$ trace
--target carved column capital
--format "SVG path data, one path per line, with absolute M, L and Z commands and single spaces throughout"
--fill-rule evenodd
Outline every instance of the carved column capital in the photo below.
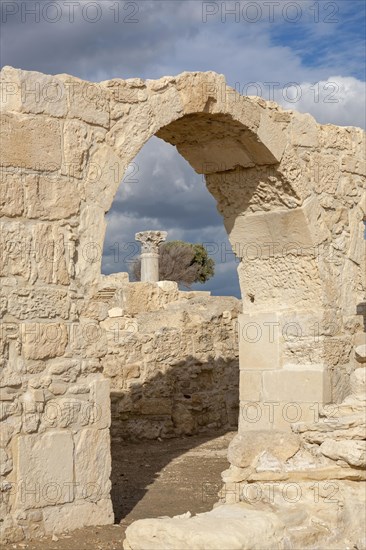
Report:
M 155 231 L 149 230 L 151 231 L 145 231 L 136 233 L 135 238 L 137 241 L 141 242 L 142 246 L 142 254 L 147 253 L 158 253 L 159 244 L 164 241 L 165 241 L 167 236 L 167 232 L 163 231 Z

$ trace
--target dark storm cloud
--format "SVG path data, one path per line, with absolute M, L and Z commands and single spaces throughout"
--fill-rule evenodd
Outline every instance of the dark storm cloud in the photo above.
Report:
M 188 226 L 192 229 L 203 229 L 204 227 L 222 224 L 222 220 L 216 208 L 216 201 L 208 192 L 202 175 L 196 174 L 186 161 L 179 155 L 174 147 L 156 138 L 152 138 L 135 159 L 121 184 L 113 205 L 113 212 L 141 218 L 154 216 L 159 219 L 164 226 L 173 226 L 183 229 Z
M 202 2 L 198 0 L 142 0 L 126 1 L 106 0 L 94 2 L 87 0 L 66 1 L 2 0 L 1 5 L 1 63 L 25 69 L 51 73 L 69 73 L 90 80 L 107 79 L 115 76 L 124 77 L 138 76 L 153 78 L 186 70 L 213 70 L 224 73 L 232 86 L 238 81 L 242 89 L 251 81 L 277 81 L 283 85 L 291 81 L 325 79 L 330 74 L 343 74 L 339 69 L 347 66 L 348 76 L 359 58 L 358 49 L 351 46 L 360 42 L 349 14 L 349 2 L 337 1 L 339 8 L 338 22 L 327 22 L 327 13 L 320 13 L 316 22 L 312 1 L 302 0 L 299 21 L 291 23 L 291 12 L 277 7 L 271 19 L 267 1 L 249 2 L 258 7 L 260 18 L 253 23 L 253 12 L 244 9 L 248 2 Z M 239 6 L 238 17 L 227 14 L 234 6 Z M 342 22 L 347 22 L 347 33 L 338 32 Z M 207 14 L 209 5 L 214 8 L 215 14 Z M 334 40 L 335 32 L 341 48 L 336 46 Z M 322 46 L 321 55 L 316 47 L 318 43 Z M 307 59 L 306 65 L 301 61 Z
M 146 1 L 118 2 L 106 0 L 95 2 L 84 0 L 73 2 L 39 2 L 31 0 L 15 2 L 4 0 L 2 4 L 1 63 L 29 70 L 36 70 L 48 73 L 69 73 L 86 79 L 105 78 L 114 76 L 127 77 L 144 74 L 147 68 L 153 69 L 157 62 L 167 54 L 171 55 L 178 37 L 189 39 L 195 32 L 195 25 L 190 25 L 183 2 L 179 0 L 172 2 Z M 7 12 L 7 5 L 13 5 L 17 7 L 16 13 Z M 43 10 L 47 4 L 56 6 L 47 10 Z M 181 23 L 178 27 L 173 21 Z

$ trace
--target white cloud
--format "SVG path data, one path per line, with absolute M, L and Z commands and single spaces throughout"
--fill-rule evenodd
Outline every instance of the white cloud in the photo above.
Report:
M 292 87 L 277 93 L 276 99 L 283 107 L 309 113 L 314 116 L 317 121 L 324 124 L 329 123 L 344 126 L 355 126 L 365 128 L 366 124 L 366 92 L 365 83 L 353 77 L 335 76 L 331 76 L 326 80 L 322 80 L 316 83 L 303 82 L 297 87 Z M 289 96 L 290 101 L 286 100 Z

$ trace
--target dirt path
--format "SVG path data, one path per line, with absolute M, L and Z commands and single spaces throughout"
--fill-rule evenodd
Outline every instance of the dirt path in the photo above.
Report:
M 121 550 L 126 527 L 137 519 L 167 515 L 171 516 L 189 511 L 193 514 L 210 510 L 216 501 L 221 482 L 220 473 L 229 466 L 226 457 L 228 445 L 235 433 L 231 432 L 219 435 L 217 433 L 170 440 L 114 444 L 112 451 L 112 497 L 117 524 L 109 526 L 85 528 L 52 538 L 48 537 L 34 542 L 24 542 L 3 546 L 3 550 L 17 549 L 38 550 Z

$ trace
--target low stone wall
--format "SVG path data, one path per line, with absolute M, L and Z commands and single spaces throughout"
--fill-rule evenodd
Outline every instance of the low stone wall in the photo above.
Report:
M 149 283 L 126 283 L 121 276 L 104 277 L 104 287 L 98 295 L 106 296 L 106 288 L 116 288 L 109 304 L 108 316 L 102 323 L 108 336 L 108 353 L 102 360 L 104 374 L 111 379 L 112 439 L 143 439 L 164 438 L 192 434 L 217 428 L 232 428 L 237 426 L 239 407 L 239 379 L 238 346 L 236 332 L 240 301 L 231 297 L 213 297 L 205 292 L 179 292 L 176 284 L 171 282 Z

